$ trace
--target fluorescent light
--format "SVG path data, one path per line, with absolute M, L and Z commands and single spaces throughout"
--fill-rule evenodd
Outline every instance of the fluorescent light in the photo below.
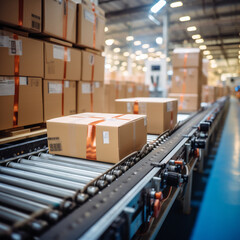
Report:
M 143 58 L 143 60 L 148 58 L 148 55 L 146 54 L 141 54 L 140 56 L 142 60 Z
M 156 13 L 159 11 L 160 11 L 160 9 L 164 7 L 166 3 L 166 1 L 165 0 L 161 0 L 159 1 L 151 8 L 151 12 Z
M 240 55 L 238 57 L 240 60 Z
M 128 41 L 133 41 L 134 39 L 134 37 L 132 36 L 127 36 L 126 39 Z
M 115 62 L 114 60 L 114 65 L 119 65 L 120 63 L 117 59 Z
M 161 51 L 157 51 L 156 54 L 156 55 L 160 55 L 158 56 L 162 55 L 162 52 Z
M 141 55 L 142 53 L 142 51 L 140 50 L 138 50 L 134 53 L 137 55 Z
M 191 26 L 187 28 L 187 31 L 192 32 L 192 31 L 196 31 L 197 30 L 196 26 Z
M 108 27 L 105 27 L 104 30 L 106 32 L 108 32 L 109 28 L 108 30 Z
M 217 68 L 217 64 L 215 63 L 213 64 L 211 64 L 211 68 Z
M 110 46 L 114 43 L 114 39 L 107 39 L 105 42 L 107 46 Z
M 196 39 L 195 42 L 198 43 L 203 43 L 205 41 L 202 39 Z
M 117 60 L 118 58 L 118 56 L 116 55 L 112 57 L 114 58 L 112 59 Z
M 167 55 L 163 54 L 159 57 L 163 59 L 167 57 L 165 56 Z
M 136 63 L 132 63 L 132 67 L 136 67 L 138 65 Z
M 125 52 L 124 51 L 123 56 L 128 57 L 130 55 L 129 52 Z
M 166 59 L 167 62 L 170 62 L 171 60 L 168 56 Z
M 152 53 L 156 50 L 154 48 L 150 48 L 149 47 L 148 52 Z
M 135 58 L 135 54 L 131 54 L 130 57 L 131 59 Z
M 156 43 L 160 45 L 163 43 L 163 38 L 161 37 L 157 37 L 156 39 Z
M 116 53 L 118 53 L 122 50 L 119 48 L 115 48 L 112 50 Z
M 203 50 L 207 49 L 207 46 L 205 45 L 201 45 L 200 44 L 199 49 Z
M 196 35 L 192 35 L 192 39 L 196 40 L 194 39 L 200 39 L 201 37 L 201 35 L 199 34 L 194 34 Z
M 142 47 L 144 49 L 146 49 L 150 47 L 150 45 L 148 44 L 143 44 Z
M 140 46 L 141 45 L 141 41 L 135 41 L 134 44 L 136 46 Z
M 178 2 L 174 2 L 169 5 L 171 6 L 169 7 L 174 8 L 183 6 L 183 3 L 180 1 L 176 1 Z
M 139 70 L 143 69 L 142 68 L 142 66 L 138 65 L 137 68 Z
M 122 65 L 123 66 L 127 66 L 127 62 L 122 62 L 121 66 Z
M 143 66 L 142 71 L 146 72 L 148 70 L 146 69 L 148 68 L 144 67 Z
M 110 69 L 111 68 L 111 64 L 105 64 L 105 69 Z
M 125 67 L 121 66 L 120 69 L 121 71 L 125 71 Z
M 179 21 L 183 22 L 192 20 L 191 19 L 190 16 L 182 16 L 184 17 L 180 17 L 179 20 Z
M 206 50 L 207 51 L 203 51 L 204 56 L 205 55 L 209 55 L 210 53 L 210 51 Z
M 136 56 L 135 60 L 136 58 L 136 62 L 137 61 L 141 60 L 141 56 Z
M 106 55 L 105 51 L 104 53 L 103 51 L 101 54 L 102 57 L 105 57 Z
M 157 25 L 160 25 L 161 24 L 160 21 L 159 21 L 152 15 L 150 14 L 149 13 L 148 18 Z
M 205 57 L 210 60 L 214 58 L 213 57 L 212 55 L 209 55 Z

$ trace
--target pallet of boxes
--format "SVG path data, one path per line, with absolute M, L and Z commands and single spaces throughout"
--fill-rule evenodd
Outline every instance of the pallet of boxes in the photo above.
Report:
M 172 59 L 173 71 L 171 92 L 168 95 L 169 97 L 178 99 L 178 106 L 179 112 L 185 113 L 190 112 L 199 111 L 201 102 L 202 82 L 202 55 L 201 51 L 197 48 L 180 48 L 173 51 Z

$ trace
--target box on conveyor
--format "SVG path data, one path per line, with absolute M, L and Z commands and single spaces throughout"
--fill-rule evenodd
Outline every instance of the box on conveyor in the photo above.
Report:
M 12 26 L 18 26 L 32 32 L 41 32 L 42 25 L 42 9 L 41 0 L 21 0 L 23 1 L 14 0 L 8 1 L 10 0 L 1 0 L 0 15 L 0 22 Z
M 141 149 L 146 143 L 146 116 L 126 114 L 122 115 L 116 114 L 92 113 L 83 113 L 64 117 L 52 119 L 47 121 L 48 140 L 49 152 L 55 154 L 75 157 L 112 163 L 116 163 L 131 153 Z
M 1 65 L 0 70 L 0 76 L 11 76 L 15 75 L 33 77 L 38 77 L 42 78 L 44 73 L 43 68 L 43 42 L 41 41 L 25 37 L 15 34 L 11 32 L 0 30 L 0 61 Z
M 103 82 L 91 82 L 79 81 L 77 85 L 77 113 L 89 112 L 93 111 L 94 112 L 104 112 L 104 86 Z
M 81 51 L 73 48 L 45 42 L 44 44 L 45 62 L 45 79 L 54 79 L 56 80 L 60 79 L 64 79 L 64 75 L 65 75 L 65 79 L 70 80 L 80 81 L 81 77 Z
M 59 1 L 53 0 L 43 0 L 43 25 L 42 30 L 45 34 L 58 38 L 74 43 L 76 42 L 76 23 L 77 5 L 74 1 L 70 0 L 63 0 Z
M 216 87 L 207 85 L 203 85 L 202 88 L 202 102 L 211 103 L 215 102 L 216 100 Z
M 81 80 L 84 81 L 104 81 L 104 64 L 105 60 L 102 56 L 95 54 L 91 52 L 86 51 L 82 51 L 82 73 Z
M 80 5 L 79 3 L 78 5 L 78 9 L 77 30 L 77 45 L 93 48 L 102 51 L 104 51 L 105 41 L 105 34 L 104 30 L 105 26 L 105 14 L 103 10 L 97 6 L 93 5 L 89 0 L 82 0 Z
M 8 129 L 10 128 L 35 124 L 43 122 L 43 116 L 42 93 L 42 78 L 26 77 L 16 77 L 12 76 L 4 77 L 0 76 L 0 110 L 1 114 L 0 121 L 0 130 Z M 14 84 L 19 81 L 19 86 Z
M 188 94 L 174 93 L 170 93 L 169 92 L 168 97 L 177 99 L 178 101 L 178 111 L 183 113 L 194 112 L 199 110 L 200 109 L 201 99 L 200 95 L 196 94 Z
M 177 121 L 178 104 L 176 99 L 166 98 L 146 98 L 136 98 L 116 99 L 116 111 L 119 113 L 126 113 L 143 114 L 147 115 L 147 132 L 151 134 L 160 134 L 169 129 L 173 129 Z
M 76 91 L 77 81 L 73 81 L 53 80 L 44 79 L 43 82 L 43 91 L 44 113 L 44 121 L 47 121 L 48 119 L 75 114 L 76 114 Z

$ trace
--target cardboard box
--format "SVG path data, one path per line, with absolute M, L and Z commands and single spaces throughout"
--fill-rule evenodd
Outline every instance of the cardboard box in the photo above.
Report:
M 84 51 L 82 51 L 82 75 L 81 80 L 84 81 L 104 81 L 104 68 L 105 58 L 99 55 L 94 54 L 90 52 Z M 93 76 L 93 80 L 92 78 Z
M 174 68 L 173 70 L 172 83 L 171 92 L 176 93 L 184 93 L 188 94 L 189 93 L 200 94 L 201 92 L 201 72 L 199 68 Z M 185 83 L 185 88 L 184 86 Z
M 17 126 L 21 126 L 30 125 L 43 122 L 43 117 L 42 94 L 42 79 L 40 78 L 23 77 L 19 77 L 19 90 L 18 105 L 18 109 Z M 8 129 L 14 127 L 13 124 L 14 106 L 15 84 L 15 79 L 14 75 L 9 77 L 0 77 L 0 110 L 1 114 L 0 121 L 0 130 Z
M 103 112 L 106 113 L 110 113 L 110 84 L 104 84 L 104 108 Z M 114 102 L 115 104 L 115 99 Z
M 0 70 L 0 76 L 11 76 L 15 75 L 15 67 L 17 67 L 17 63 L 15 61 L 15 56 L 19 56 L 19 73 L 18 71 L 19 76 L 43 77 L 43 42 L 34 39 L 28 38 L 11 33 L 6 31 L 0 30 L 0 61 L 1 65 Z
M 102 82 L 92 82 L 94 83 L 88 82 L 78 82 L 77 91 L 77 113 L 90 112 L 91 112 L 91 97 L 92 95 L 93 105 L 93 112 L 104 112 L 104 86 Z
M 127 82 L 126 85 L 126 95 L 125 93 L 126 98 L 131 98 L 136 97 L 136 84 L 133 82 Z
M 64 57 L 65 53 L 67 55 L 66 60 L 67 58 L 66 65 L 66 79 L 69 80 L 80 81 L 81 77 L 81 51 L 77 49 L 49 43 L 45 42 L 44 44 L 45 60 L 45 79 L 56 79 L 54 80 L 63 79 L 64 77 Z
M 43 81 L 44 111 L 44 121 L 47 121 L 49 119 L 59 117 L 63 115 L 63 112 L 65 116 L 73 114 L 76 114 L 76 81 L 64 81 L 64 94 L 62 91 L 62 87 L 63 81 L 61 80 L 48 80 L 44 79 Z M 62 105 L 62 98 L 63 100 L 63 104 L 65 105 Z
M 124 99 L 116 99 L 116 111 L 119 113 L 128 113 L 143 114 L 147 115 L 147 132 L 151 134 L 160 134 L 169 129 L 173 128 L 177 122 L 177 109 L 178 107 L 176 99 L 164 98 L 128 98 Z
M 216 87 L 212 86 L 211 86 L 206 85 L 202 86 L 202 102 L 211 103 L 215 102 L 216 100 Z
M 105 41 L 105 34 L 104 30 L 105 26 L 105 14 L 103 10 L 96 6 L 95 5 L 96 20 L 93 10 L 92 3 L 88 0 L 83 0 L 81 4 L 78 4 L 78 20 L 77 29 L 77 44 L 83 46 L 97 49 L 103 51 L 104 51 Z M 95 27 L 95 32 L 94 29 L 94 24 L 96 24 Z M 94 37 L 95 39 L 95 47 L 94 44 Z
M 186 113 L 190 112 L 194 112 L 199 110 L 200 108 L 200 103 L 201 99 L 199 95 L 197 94 L 187 94 L 175 93 L 171 93 L 167 96 L 171 98 L 176 98 L 178 101 L 178 111 L 183 113 L 186 112 Z
M 148 85 L 144 85 L 144 93 L 143 97 L 149 97 L 150 93 L 149 90 L 149 86 Z
M 58 38 L 74 43 L 76 42 L 76 22 L 77 6 L 75 2 L 71 0 L 66 1 L 66 0 L 59 1 L 53 0 L 43 0 L 43 33 Z
M 136 90 L 135 92 L 136 94 L 135 93 L 136 97 L 144 97 L 144 84 L 138 83 L 136 85 Z
M 96 113 L 84 113 L 65 117 L 58 118 L 47 121 L 49 151 L 53 154 L 83 158 L 105 162 L 116 163 L 131 153 L 142 148 L 146 143 L 146 117 L 141 115 L 127 115 Z M 90 139 L 96 139 L 95 144 Z
M 172 57 L 172 66 L 176 68 L 198 67 L 201 69 L 202 67 L 202 54 L 200 49 L 198 48 L 176 48 L 178 49 L 174 49 Z
M 42 9 L 41 0 L 24 0 L 22 1 L 23 5 L 18 5 L 22 2 L 21 1 L 15 0 L 1 0 L 0 15 L 0 21 L 5 24 L 9 25 L 18 26 L 23 28 L 32 32 L 41 32 L 42 28 L 41 23 L 42 25 Z

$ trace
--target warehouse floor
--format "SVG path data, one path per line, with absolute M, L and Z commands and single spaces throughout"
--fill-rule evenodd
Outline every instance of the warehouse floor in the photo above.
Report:
M 211 150 L 205 162 L 204 174 L 195 172 L 193 180 L 193 188 L 191 206 L 191 214 L 187 215 L 182 215 L 181 206 L 179 202 L 175 202 L 156 239 L 191 239 L 195 240 L 202 239 L 237 239 L 240 235 L 239 219 L 240 213 L 240 103 L 234 98 L 232 98 L 228 114 L 224 126 L 220 129 L 215 145 L 211 147 Z M 175 231 L 172 231 L 174 225 Z

